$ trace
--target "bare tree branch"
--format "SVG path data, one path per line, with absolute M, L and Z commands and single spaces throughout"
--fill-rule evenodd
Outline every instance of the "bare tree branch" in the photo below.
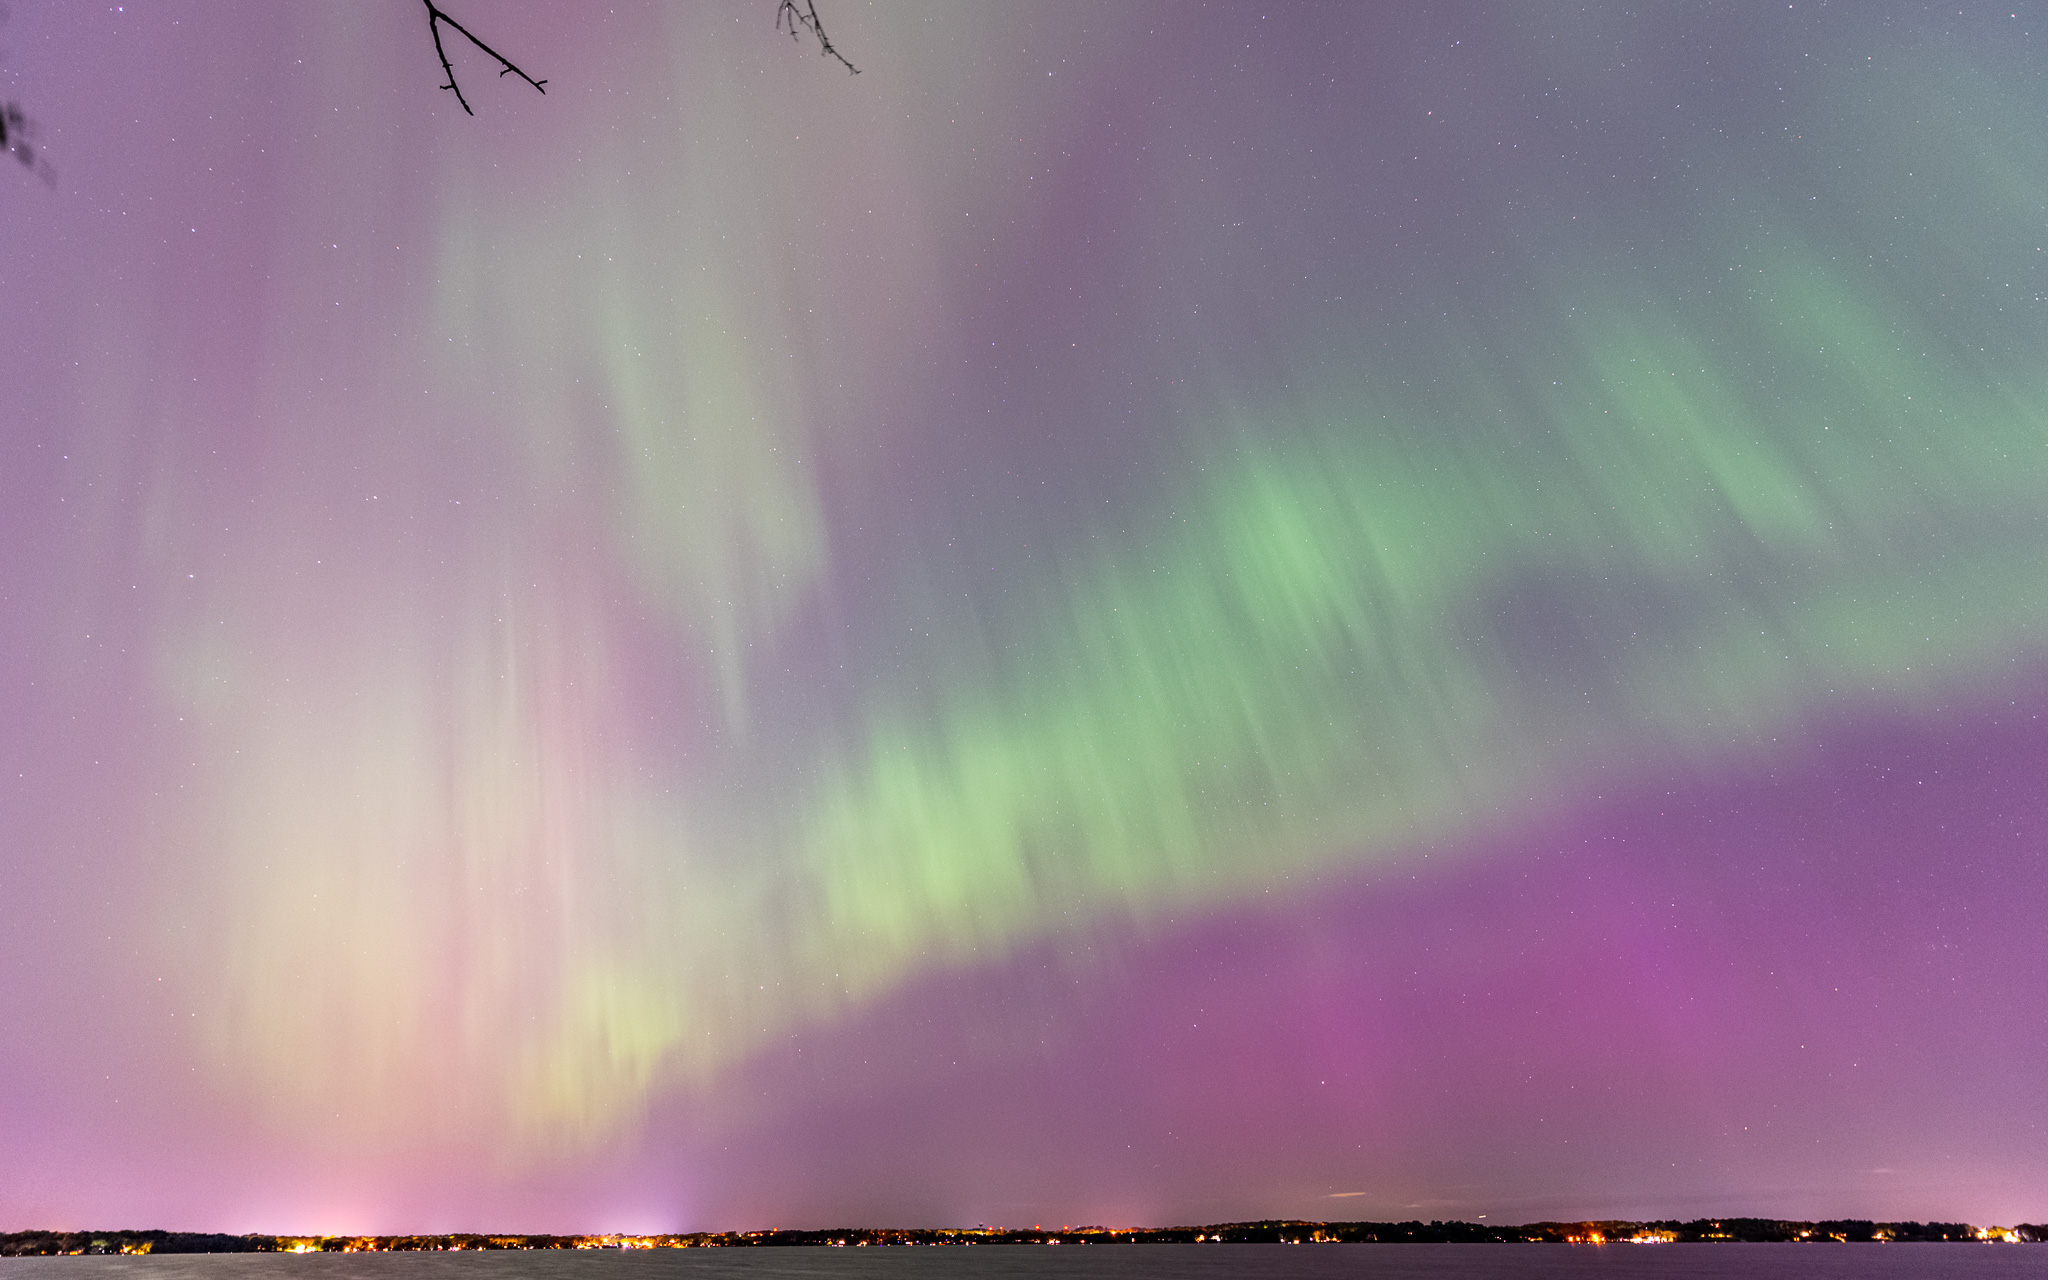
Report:
M 803 0 L 801 5 L 795 0 L 780 0 L 776 16 L 776 28 L 783 31 L 785 23 L 793 40 L 800 39 L 799 28 L 807 29 L 814 35 L 820 46 L 821 55 L 830 56 L 838 60 L 853 74 L 859 74 L 858 69 L 833 46 L 824 29 L 815 8 L 815 0 Z
M 454 91 L 465 112 L 473 116 L 473 111 L 459 87 L 451 64 L 444 50 L 438 27 L 444 22 L 502 65 L 499 75 L 516 74 L 544 95 L 545 80 L 536 81 L 512 62 L 483 42 L 430 0 L 423 0 L 429 16 L 431 34 L 437 54 L 449 81 L 441 88 Z

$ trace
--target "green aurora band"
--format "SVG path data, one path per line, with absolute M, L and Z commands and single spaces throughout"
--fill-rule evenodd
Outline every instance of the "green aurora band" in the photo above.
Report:
M 1719 341 L 1682 316 L 1586 305 L 1545 378 L 1501 376 L 1477 350 L 1433 397 L 1358 382 L 1223 422 L 1200 485 L 1137 551 L 1112 554 L 1039 591 L 1063 607 L 1018 622 L 1027 639 L 937 694 L 938 721 L 874 708 L 858 748 L 828 758 L 818 787 L 765 845 L 800 851 L 743 893 L 678 912 L 676 953 L 621 999 L 615 975 L 574 1011 L 549 1063 L 548 1113 L 588 1120 L 635 1096 L 671 1050 L 708 1074 L 794 1018 L 826 1017 L 926 970 L 996 958 L 1023 942 L 1114 915 L 1145 923 L 1395 857 L 1428 842 L 1556 804 L 1652 760 L 1712 760 L 1793 737 L 1819 706 L 1935 699 L 2041 641 L 2048 422 L 2042 401 L 2015 394 L 2044 371 L 1989 368 L 1979 349 L 1903 317 L 1883 294 L 1813 250 L 1772 253 L 1718 315 Z M 695 975 L 731 969 L 765 977 L 777 1015 L 757 1032 L 762 992 L 706 987 Z M 753 937 L 712 923 L 739 908 L 767 927 Z

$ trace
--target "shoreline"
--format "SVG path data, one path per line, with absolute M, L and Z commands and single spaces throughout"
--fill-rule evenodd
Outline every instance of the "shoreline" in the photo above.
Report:
M 136 1230 L 82 1232 L 33 1230 L 0 1234 L 0 1257 L 169 1254 L 521 1251 L 795 1247 L 961 1247 L 977 1245 L 1272 1244 L 1388 1244 L 1939 1243 L 2048 1243 L 2048 1224 L 1982 1227 L 1966 1223 L 1702 1218 L 1693 1220 L 1540 1222 L 1512 1226 L 1458 1221 L 1354 1222 L 1267 1220 L 1178 1227 L 884 1228 L 635 1234 L 452 1233 L 399 1235 L 242 1234 Z

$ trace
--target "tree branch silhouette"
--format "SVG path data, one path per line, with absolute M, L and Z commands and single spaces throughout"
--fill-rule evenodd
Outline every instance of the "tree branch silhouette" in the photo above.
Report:
M 440 28 L 443 22 L 501 65 L 499 77 L 514 73 L 544 95 L 546 80 L 537 80 L 476 36 L 432 0 L 422 0 L 428 14 L 430 33 L 439 60 L 448 79 L 442 89 L 453 91 L 466 114 L 475 114 L 460 86 L 442 39 Z M 809 31 L 818 42 L 821 55 L 833 57 L 855 75 L 860 71 L 832 43 L 817 12 L 814 0 L 779 0 L 776 16 L 776 30 L 787 30 L 793 40 L 801 40 L 800 31 Z
M 544 95 L 546 81 L 534 79 L 512 62 L 483 42 L 430 0 L 423 0 L 429 16 L 430 30 L 436 51 L 448 79 L 443 89 L 454 91 L 466 114 L 475 115 L 460 88 L 440 36 L 439 25 L 444 22 L 502 65 L 499 75 L 516 74 Z
M 776 29 L 783 30 L 787 22 L 787 29 L 793 40 L 799 40 L 799 28 L 809 30 L 819 42 L 821 55 L 834 57 L 854 75 L 860 71 L 832 44 L 815 9 L 815 0 L 804 0 L 800 6 L 797 0 L 780 0 L 776 16 Z

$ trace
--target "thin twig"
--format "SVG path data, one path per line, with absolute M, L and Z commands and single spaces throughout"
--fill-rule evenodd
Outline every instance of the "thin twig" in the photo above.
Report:
M 828 55 L 838 60 L 854 75 L 860 71 L 833 46 L 824 29 L 815 8 L 815 0 L 804 0 L 800 8 L 797 0 L 780 0 L 776 16 L 776 29 L 782 31 L 787 20 L 787 29 L 793 40 L 799 39 L 799 27 L 809 30 L 819 42 L 821 55 Z
M 444 21 L 478 48 L 502 64 L 500 77 L 506 74 L 516 74 L 544 95 L 545 80 L 535 80 L 512 62 L 483 42 L 430 0 L 422 0 L 429 14 L 430 30 L 438 57 L 448 77 L 448 83 L 440 87 L 456 92 L 459 102 L 467 114 L 475 115 L 459 87 L 451 64 L 445 52 L 439 32 L 439 24 Z

